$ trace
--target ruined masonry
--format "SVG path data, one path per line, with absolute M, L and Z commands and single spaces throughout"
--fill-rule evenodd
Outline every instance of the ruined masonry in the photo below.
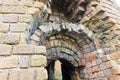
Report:
M 61 64 L 62 74 L 63 80 L 120 80 L 120 22 L 120 9 L 117 5 L 114 0 L 57 0 L 0 0 L 0 80 L 55 80 L 55 75 L 54 71 L 55 61 L 58 60 L 63 64 Z

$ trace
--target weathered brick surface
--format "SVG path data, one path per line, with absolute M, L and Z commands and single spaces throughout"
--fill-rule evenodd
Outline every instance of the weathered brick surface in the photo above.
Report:
M 3 22 L 12 22 L 13 23 L 18 21 L 18 15 L 16 14 L 4 14 L 3 17 Z M 8 10 L 8 9 L 7 8 L 7 10 Z M 10 9 L 9 8 L 9 10 L 10 10 Z
M 34 78 L 34 70 L 30 69 L 24 69 L 20 71 L 20 80 L 33 80 Z
M 24 33 L 20 33 L 20 44 L 26 44 L 26 35 L 28 34 Z
M 111 58 L 115 60 L 115 59 L 119 59 L 120 57 L 120 52 L 116 52 L 116 53 L 110 55 Z
M 103 62 L 105 62 L 111 60 L 111 59 L 110 55 L 106 55 L 102 57 L 101 58 Z
M 44 4 L 40 2 L 37 1 L 33 3 L 35 4 L 33 5 L 34 7 L 42 9 L 44 6 Z
M 18 33 L 8 33 L 10 34 L 6 34 L 2 36 L 2 40 L 4 44 L 18 44 L 20 41 L 20 34 Z
M 116 66 L 118 65 L 116 61 L 112 60 L 107 62 L 106 61 L 107 67 L 111 67 Z
M 45 69 L 43 68 L 38 68 L 34 69 L 24 69 L 20 71 L 20 80 L 35 80 L 33 79 L 42 80 L 46 80 L 47 78 L 47 73 Z
M 0 72 L 0 80 L 7 80 L 8 78 L 8 73 L 6 72 Z
M 10 56 L 8 57 L 0 57 L 1 61 L 0 59 L 0 69 L 13 68 L 17 68 L 18 66 L 18 56 Z
M 1 2 L 5 5 L 18 5 L 20 3 L 16 0 L 4 0 Z
M 21 22 L 25 23 L 24 22 L 30 23 L 28 22 L 32 21 L 32 15 L 19 15 L 18 17 L 18 21 Z
M 20 5 L 25 6 L 32 7 L 33 5 L 33 1 L 31 0 L 27 1 L 29 0 L 22 0 L 20 3 Z
M 115 74 L 120 74 L 120 66 L 116 66 L 112 68 L 112 73 Z
M 20 56 L 19 59 L 19 64 L 21 68 L 28 68 L 30 63 L 30 57 L 28 56 Z
M 0 44 L 0 55 L 11 55 L 12 53 L 12 46 L 8 45 Z
M 9 72 L 9 76 L 8 80 L 16 80 L 20 79 L 20 74 L 19 76 L 20 72 L 16 70 L 17 71 L 13 71 Z
M 112 75 L 110 78 L 110 80 L 120 80 L 120 76 L 118 75 Z
M 38 12 L 39 12 L 39 8 L 28 8 L 27 11 L 28 14 L 32 14 L 33 15 Z
M 2 10 L 3 8 L 2 12 L 4 13 L 8 13 L 17 14 L 15 13 L 19 14 L 23 14 L 24 13 L 25 15 L 26 11 L 26 7 L 24 6 L 3 6 Z
M 41 54 L 46 54 L 47 52 L 46 51 L 46 47 L 44 46 L 37 46 L 35 47 L 36 53 Z
M 0 24 L 0 32 L 8 32 L 9 30 L 9 24 L 1 23 Z
M 13 49 L 13 54 L 18 54 L 16 55 L 23 54 L 23 55 L 30 54 L 35 54 L 35 49 L 33 45 L 21 44 L 14 46 Z
M 10 27 L 10 31 L 13 32 L 25 32 L 27 28 L 28 24 L 24 23 L 18 23 L 16 24 L 11 24 Z
M 31 63 L 30 61 L 31 65 L 31 66 L 40 67 L 42 66 L 45 67 L 47 62 L 46 59 L 46 57 L 41 55 L 36 55 L 31 57 Z
M 2 22 L 3 14 L 0 14 L 0 22 Z

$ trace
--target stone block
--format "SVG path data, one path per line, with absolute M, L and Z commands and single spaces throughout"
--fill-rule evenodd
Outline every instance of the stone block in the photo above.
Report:
M 38 36 L 34 34 L 29 38 L 35 41 L 39 41 L 38 42 L 40 41 L 40 37 L 38 37 Z
M 38 28 L 34 33 L 35 35 L 40 36 L 41 34 L 40 30 Z
M 20 56 L 19 58 L 19 62 L 20 68 L 28 68 L 29 66 L 30 61 L 29 63 L 30 60 L 30 57 L 28 56 Z
M 20 76 L 19 73 L 20 75 L 19 71 L 12 71 L 10 72 L 9 73 L 9 79 L 7 80 L 18 80 Z
M 20 44 L 26 44 L 26 33 L 20 33 Z
M 47 53 L 46 48 L 45 46 L 36 46 L 35 48 L 36 54 L 46 54 Z
M 3 6 L 0 5 L 0 12 L 1 14 L 3 10 Z
M 16 33 L 8 33 L 10 34 L 6 34 L 2 36 L 3 40 L 3 43 L 6 44 L 12 44 L 13 45 L 14 44 L 18 44 L 20 41 L 20 34 Z
M 2 37 L 3 33 L 0 33 L 0 44 L 2 41 Z
M 13 23 L 14 21 L 14 23 L 18 21 L 18 15 L 16 14 L 4 14 L 3 17 L 3 22 L 7 23 L 12 22 Z
M 6 72 L 0 72 L 0 80 L 9 80 L 7 79 L 8 77 L 8 73 Z
M 39 8 L 28 8 L 27 11 L 28 14 L 32 14 L 33 15 L 40 11 Z
M 1 23 L 0 24 L 0 32 L 8 32 L 9 30 L 9 24 Z
M 99 64 L 101 65 L 99 66 L 101 70 L 105 70 L 107 68 L 107 64 L 105 63 L 101 63 L 103 64 Z
M 102 59 L 98 58 L 100 59 L 96 59 L 96 62 L 98 65 L 102 63 Z
M 111 59 L 110 55 L 106 55 L 102 57 L 101 58 L 103 62 L 110 61 Z
M 20 3 L 21 6 L 25 6 L 32 7 L 33 5 L 33 1 L 31 0 L 21 0 Z
M 24 69 L 20 71 L 20 80 L 47 80 L 47 73 L 46 68 L 45 70 L 42 66 L 41 68 L 39 68 L 33 69 L 35 68 L 31 69 Z
M 92 66 L 92 71 L 93 73 L 101 71 L 100 70 L 98 66 L 94 66 L 93 68 Z
M 30 44 L 35 45 L 35 46 L 40 44 L 39 43 L 39 42 L 32 40 L 30 40 Z
M 47 72 L 45 68 L 41 67 L 42 68 L 37 69 L 38 73 L 38 80 L 48 80 L 48 77 Z
M 86 59 L 88 62 L 93 62 L 91 61 L 95 60 L 95 56 L 92 52 L 91 54 L 85 55 L 87 56 Z
M 120 52 L 116 52 L 116 53 L 110 55 L 111 59 L 115 59 L 113 60 L 118 59 L 120 58 Z
M 90 68 L 88 69 L 87 70 L 87 74 L 91 74 L 92 73 L 92 69 Z
M 47 60 L 45 56 L 39 55 L 35 55 L 31 57 L 31 66 L 36 67 L 41 67 L 41 66 L 45 67 L 47 63 Z
M 106 61 L 107 68 L 110 68 L 118 65 L 116 61 L 112 60 L 107 62 Z
M 23 14 L 24 13 L 25 15 L 26 11 L 26 7 L 24 6 L 3 6 L 3 8 L 2 12 L 5 13 L 20 14 Z
M 32 20 L 32 15 L 19 15 L 18 21 L 21 22 L 25 22 L 30 23 Z
M 96 64 L 97 66 L 96 61 L 92 61 L 91 65 L 94 66 L 96 66 Z
M 111 28 L 109 29 L 113 30 L 120 29 L 120 25 L 116 24 Z
M 3 20 L 3 15 L 4 14 L 0 14 L 0 22 L 4 21 Z M 1 10 L 0 12 L 1 13 Z
M 36 1 L 35 1 L 33 5 L 35 8 L 43 9 L 44 5 L 44 3 Z
M 98 78 L 103 78 L 105 75 L 103 71 L 99 71 L 101 72 L 98 72 Z
M 9 55 L 11 55 L 12 51 L 12 46 L 3 44 L 0 44 L 0 55 L 4 56 Z
M 11 56 L 7 57 L 0 57 L 1 61 L 0 59 L 0 69 L 6 69 L 13 68 L 17 68 L 18 66 L 18 56 Z
M 108 80 L 120 80 L 120 76 L 118 75 L 114 75 L 110 76 L 110 79 Z
M 3 4 L 6 5 L 14 5 L 15 6 L 19 4 L 19 1 L 17 0 L 3 0 Z
M 20 71 L 20 80 L 35 80 L 33 79 L 37 77 L 34 77 L 34 70 L 32 69 L 24 69 Z M 36 74 L 37 74 L 37 73 L 36 72 Z
M 106 77 L 113 75 L 112 74 L 111 69 L 107 69 L 103 71 Z
M 112 73 L 116 75 L 118 75 L 119 74 L 120 76 L 120 66 L 116 66 L 112 68 Z
M 0 3 L 1 6 L 3 3 L 3 1 L 1 0 Z
M 13 54 L 20 55 L 20 54 L 25 55 L 35 54 L 35 47 L 33 45 L 27 44 L 20 44 L 13 47 Z
M 10 27 L 10 31 L 13 32 L 25 32 L 27 29 L 28 24 L 24 23 L 18 23 L 16 24 L 11 24 Z

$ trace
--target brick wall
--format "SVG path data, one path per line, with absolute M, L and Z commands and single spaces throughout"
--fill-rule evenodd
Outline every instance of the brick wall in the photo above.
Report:
M 45 68 L 47 62 L 46 59 L 45 54 L 46 56 L 46 48 L 43 46 L 39 46 L 30 44 L 26 44 L 26 34 L 30 25 L 32 22 L 33 16 L 43 8 L 44 4 L 40 2 L 36 1 L 28 0 L 0 0 L 0 80 L 46 80 L 47 78 L 47 72 Z

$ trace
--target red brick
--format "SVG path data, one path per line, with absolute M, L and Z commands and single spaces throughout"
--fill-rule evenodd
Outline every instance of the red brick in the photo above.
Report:
M 116 52 L 116 53 L 110 55 L 111 58 L 114 59 L 119 59 L 120 57 L 120 52 Z
M 112 68 L 112 73 L 115 74 L 120 74 L 120 66 L 117 66 Z
M 81 59 L 81 66 L 86 66 L 87 64 L 85 60 L 86 59 Z
M 93 68 L 92 66 L 92 71 L 93 73 L 101 71 L 100 70 L 98 66 L 94 66 Z
M 87 55 L 85 56 L 87 56 L 86 59 L 87 62 L 91 62 L 91 61 L 95 60 L 95 55 L 91 53 Z
M 106 63 L 106 64 L 108 68 L 113 67 L 118 65 L 116 61 L 112 60 L 107 62 Z
M 112 76 L 111 76 L 109 80 L 120 80 L 120 75 L 114 75 Z

